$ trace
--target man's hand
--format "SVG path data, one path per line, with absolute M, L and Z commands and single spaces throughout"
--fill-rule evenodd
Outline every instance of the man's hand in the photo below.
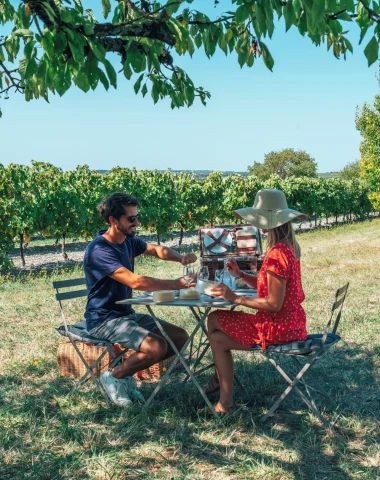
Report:
M 211 291 L 211 295 L 216 297 L 220 297 L 232 303 L 234 303 L 237 297 L 237 295 L 228 287 L 225 284 L 221 283 L 212 288 Z
M 183 266 L 196 262 L 197 258 L 195 254 L 191 253 L 189 254 L 185 254 L 187 255 L 182 256 L 181 263 Z

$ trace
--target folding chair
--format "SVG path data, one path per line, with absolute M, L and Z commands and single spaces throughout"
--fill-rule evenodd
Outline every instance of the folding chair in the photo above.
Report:
M 86 284 L 85 278 L 76 278 L 76 279 L 60 281 L 54 281 L 53 286 L 56 290 L 56 297 L 60 307 L 63 323 L 57 330 L 62 335 L 68 338 L 83 364 L 86 370 L 69 394 L 70 395 L 80 388 L 79 387 L 91 378 L 108 403 L 111 402 L 104 388 L 98 379 L 92 372 L 107 354 L 112 359 L 109 364 L 109 368 L 113 368 L 121 359 L 127 349 L 116 354 L 112 343 L 92 337 L 87 330 L 85 320 L 74 325 L 68 325 L 63 307 L 62 302 L 68 300 L 81 297 L 87 297 L 89 290 L 86 288 L 72 288 L 79 287 Z M 93 363 L 89 365 L 76 344 L 77 341 L 93 345 L 103 346 L 106 348 Z M 62 290 L 70 289 L 70 291 L 62 291 Z
M 325 426 L 331 426 L 319 411 L 311 394 L 311 389 L 331 399 L 325 392 L 316 389 L 307 384 L 304 379 L 304 376 L 309 369 L 328 352 L 331 347 L 341 340 L 341 337 L 336 333 L 339 325 L 343 304 L 345 300 L 349 283 L 346 285 L 336 291 L 335 300 L 331 310 L 330 318 L 324 330 L 324 334 L 310 334 L 305 341 L 292 342 L 287 344 L 270 346 L 263 352 L 260 345 L 255 346 L 250 350 L 260 352 L 271 363 L 287 382 L 289 385 L 260 421 L 265 422 L 269 416 L 273 414 L 289 394 L 294 390 Z M 284 370 L 280 363 L 285 357 L 290 357 L 297 369 L 300 369 L 293 379 Z M 331 333 L 329 331 L 335 317 L 335 321 Z M 303 391 L 298 388 L 302 385 L 304 387 Z M 304 358 L 305 362 L 299 361 Z

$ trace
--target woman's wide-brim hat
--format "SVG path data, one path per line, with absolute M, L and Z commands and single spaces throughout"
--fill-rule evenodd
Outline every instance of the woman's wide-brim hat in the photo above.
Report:
M 236 210 L 233 213 L 237 216 L 245 220 L 252 225 L 262 229 L 272 229 L 280 226 L 288 222 L 298 218 L 304 220 L 308 218 L 307 215 L 295 210 L 288 208 L 287 201 L 285 195 L 281 190 L 273 189 L 266 189 L 257 191 L 253 207 L 248 207 Z

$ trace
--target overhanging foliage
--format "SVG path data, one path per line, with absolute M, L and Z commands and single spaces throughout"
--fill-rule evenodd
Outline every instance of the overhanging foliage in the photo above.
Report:
M 271 71 L 275 63 L 264 39 L 272 37 L 277 19 L 284 19 L 286 31 L 293 27 L 303 36 L 308 36 L 316 46 L 324 42 L 337 58 L 346 57 L 347 51 L 353 52 L 353 48 L 346 35 L 350 23 L 355 22 L 360 28 L 359 44 L 367 33 L 370 38 L 364 51 L 370 65 L 378 59 L 380 28 L 380 8 L 378 2 L 371 0 L 261 0 L 202 0 L 172 0 L 157 2 L 152 0 L 128 1 L 99 0 L 95 3 L 84 0 L 0 0 L 0 23 L 11 33 L 0 38 L 0 95 L 6 99 L 10 92 L 21 92 L 27 100 L 42 97 L 48 101 L 50 91 L 62 95 L 74 85 L 86 92 L 102 84 L 104 88 L 117 87 L 118 76 L 112 54 L 117 54 L 120 70 L 129 81 L 137 73 L 137 79 L 133 79 L 135 92 L 145 96 L 149 90 L 154 102 L 166 97 L 170 98 L 172 108 L 192 105 L 197 96 L 204 105 L 211 94 L 202 87 L 196 86 L 186 72 L 177 65 L 178 56 L 187 55 L 192 56 L 196 48 L 202 48 L 210 59 L 218 48 L 226 54 L 235 54 L 240 66 L 252 67 L 256 61 L 262 60 Z M 214 4 L 227 10 L 212 18 L 196 8 L 207 8 Z M 102 6 L 103 18 L 100 22 L 93 9 Z

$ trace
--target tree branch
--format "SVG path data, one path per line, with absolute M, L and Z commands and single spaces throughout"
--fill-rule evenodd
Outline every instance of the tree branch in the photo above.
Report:
M 98 38 L 107 37 L 121 37 L 125 36 L 130 37 L 146 37 L 159 40 L 171 46 L 174 46 L 176 42 L 175 36 L 169 31 L 164 22 L 157 20 L 147 20 L 141 23 L 132 25 L 128 24 L 121 24 L 115 25 L 108 23 L 98 24 L 94 26 L 94 33 Z
M 209 25 L 223 22 L 229 20 L 234 19 L 236 15 L 232 15 L 227 17 L 222 17 L 216 20 L 212 21 L 202 22 L 204 21 L 198 21 L 192 20 L 194 21 L 189 21 L 188 24 L 193 25 Z

